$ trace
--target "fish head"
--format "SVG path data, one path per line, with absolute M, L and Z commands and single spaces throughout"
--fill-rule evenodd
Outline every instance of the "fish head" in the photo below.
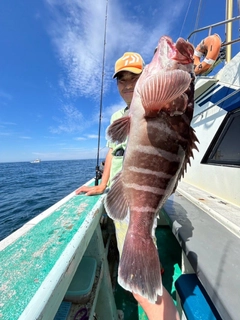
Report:
M 166 71 L 170 70 L 179 69 L 185 70 L 190 72 L 193 71 L 193 60 L 194 48 L 192 44 L 186 41 L 182 38 L 180 38 L 174 43 L 172 39 L 168 36 L 164 36 L 160 38 L 154 55 L 152 63 L 152 67 L 154 67 L 154 64 L 156 69 L 161 69 Z
M 179 115 L 184 113 L 188 104 L 189 98 L 185 93 L 193 82 L 194 78 L 194 67 L 193 62 L 194 46 L 180 37 L 175 44 L 169 36 L 162 36 L 159 41 L 152 60 L 145 68 L 137 84 L 136 90 L 141 98 L 142 104 L 145 111 L 145 115 L 150 117 L 157 116 L 160 111 L 164 111 L 172 115 Z M 193 86 L 191 86 L 191 91 L 193 90 Z

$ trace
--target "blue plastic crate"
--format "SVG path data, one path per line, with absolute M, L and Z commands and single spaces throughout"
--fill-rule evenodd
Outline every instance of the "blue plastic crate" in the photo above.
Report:
M 89 295 L 91 292 L 95 277 L 96 272 L 97 262 L 95 258 L 91 257 L 84 256 L 82 259 L 69 287 L 65 296 L 65 300 L 70 301 L 77 303 L 81 303 L 88 299 Z

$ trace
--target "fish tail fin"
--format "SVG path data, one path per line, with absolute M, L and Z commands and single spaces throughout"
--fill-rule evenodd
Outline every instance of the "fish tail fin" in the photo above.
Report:
M 162 288 L 161 271 L 160 262 L 157 249 L 151 237 L 147 238 L 147 239 L 135 234 L 127 234 L 125 240 L 122 254 L 119 266 L 118 279 L 119 284 L 128 291 L 133 292 L 142 296 L 149 300 L 149 302 L 154 303 L 157 301 L 157 296 L 162 294 Z

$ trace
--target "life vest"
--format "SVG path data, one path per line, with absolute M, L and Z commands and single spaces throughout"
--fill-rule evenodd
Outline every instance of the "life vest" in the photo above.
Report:
M 215 34 L 207 37 L 203 40 L 200 43 L 196 48 L 194 52 L 193 58 L 194 60 L 195 73 L 196 75 L 200 75 L 204 73 L 209 69 L 212 67 L 219 55 L 221 46 L 221 39 L 219 35 Z M 203 61 L 200 60 L 202 56 L 206 56 L 205 57 Z

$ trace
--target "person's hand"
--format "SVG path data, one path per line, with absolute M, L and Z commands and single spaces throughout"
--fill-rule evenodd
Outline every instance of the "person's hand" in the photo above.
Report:
M 105 190 L 106 189 L 106 185 L 101 184 L 97 186 L 82 186 L 75 191 L 75 194 L 86 193 L 84 194 L 88 196 L 93 195 L 102 194 Z

